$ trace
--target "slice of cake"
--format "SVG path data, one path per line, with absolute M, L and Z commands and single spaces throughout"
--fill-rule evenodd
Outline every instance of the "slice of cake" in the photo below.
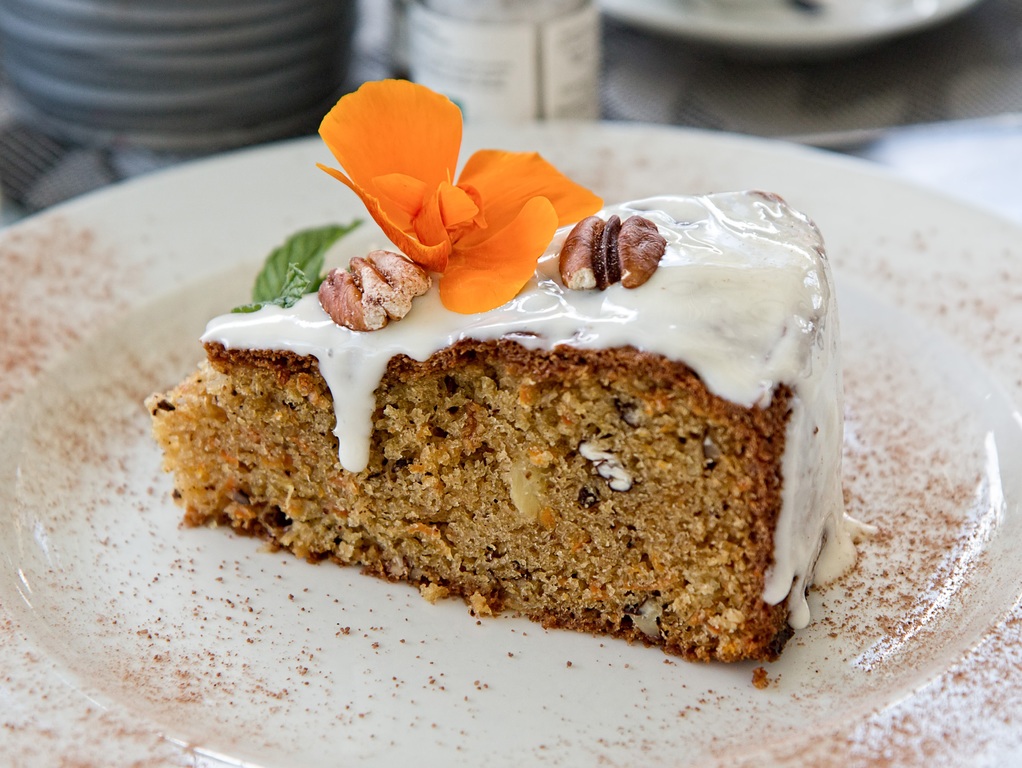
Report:
M 373 575 L 414 583 L 428 599 L 461 595 L 477 614 L 509 610 L 545 624 L 640 640 L 691 660 L 775 659 L 794 628 L 809 623 L 805 597 L 821 552 L 839 567 L 855 557 L 843 525 L 841 479 L 842 405 L 836 308 L 822 241 L 814 225 L 773 194 L 746 192 L 693 197 L 660 197 L 608 208 L 574 226 L 560 228 L 523 288 L 510 300 L 485 312 L 459 313 L 445 306 L 441 283 L 391 276 L 382 254 L 359 259 L 292 304 L 214 318 L 203 337 L 208 359 L 177 388 L 146 401 L 188 525 L 217 523 L 267 538 L 302 557 L 359 565 Z M 383 318 L 378 331 L 355 330 L 337 305 L 353 295 Z M 370 302 L 377 278 L 406 296 Z
M 602 202 L 534 154 L 479 150 L 454 178 L 461 138 L 461 112 L 444 97 L 412 83 L 383 80 L 343 97 L 324 119 L 320 133 L 343 170 L 323 168 L 357 194 L 393 250 L 359 249 L 347 239 L 345 265 L 322 276 L 325 249 L 349 228 L 328 227 L 299 234 L 271 255 L 256 282 L 252 304 L 211 321 L 203 338 L 208 360 L 173 391 L 146 401 L 188 524 L 220 523 L 265 537 L 303 557 L 360 565 L 369 573 L 418 585 L 427 598 L 462 595 L 479 615 L 508 609 L 544 623 L 648 642 L 690 659 L 773 659 L 794 628 L 809 622 L 805 596 L 822 551 L 839 566 L 855 556 L 844 530 L 840 478 L 842 415 L 836 312 L 822 241 L 814 225 L 775 196 L 758 192 L 650 199 L 597 211 Z

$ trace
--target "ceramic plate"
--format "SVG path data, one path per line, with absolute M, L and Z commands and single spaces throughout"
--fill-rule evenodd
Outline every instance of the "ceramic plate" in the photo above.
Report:
M 1022 561 L 1016 550 L 1022 535 L 1022 357 L 1022 232 L 1013 224 L 890 177 L 869 165 L 781 144 L 678 130 L 606 125 L 546 126 L 470 130 L 467 144 L 537 150 L 611 202 L 654 194 L 757 188 L 776 190 L 817 220 L 828 241 L 842 313 L 847 411 L 845 492 L 850 513 L 880 530 L 862 545 L 857 571 L 811 595 L 815 622 L 790 642 L 780 661 L 766 666 L 766 688 L 753 686 L 755 664 L 694 665 L 625 642 L 542 627 L 510 616 L 477 621 L 460 601 L 428 605 L 414 590 L 329 564 L 314 565 L 221 530 L 183 528 L 149 430 L 143 397 L 182 378 L 202 356 L 197 338 L 209 317 L 243 301 L 264 254 L 297 228 L 354 218 L 362 212 L 352 194 L 314 167 L 329 155 L 316 139 L 287 143 L 185 166 L 89 196 L 0 233 L 0 367 L 0 607 L 0 751 L 17 765 L 350 765 L 848 765 L 884 760 L 897 765 L 1001 764 L 1022 757 Z
M 980 0 L 600 0 L 601 9 L 614 18 L 651 31 L 691 41 L 710 44 L 739 52 L 763 55 L 805 57 L 849 52 L 904 34 L 924 29 L 950 19 L 976 4 Z

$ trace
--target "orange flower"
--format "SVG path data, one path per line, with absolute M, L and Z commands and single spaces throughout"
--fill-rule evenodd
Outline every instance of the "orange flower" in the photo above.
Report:
M 469 157 L 456 184 L 453 180 L 462 138 L 462 118 L 459 108 L 445 97 L 419 85 L 398 79 L 367 83 L 339 100 L 323 120 L 319 133 L 343 170 L 318 166 L 353 190 L 393 244 L 422 267 L 443 274 L 439 293 L 446 308 L 467 314 L 489 310 L 513 299 L 533 274 L 539 257 L 548 246 L 556 228 L 579 220 L 601 208 L 602 200 L 564 176 L 537 154 L 482 150 Z

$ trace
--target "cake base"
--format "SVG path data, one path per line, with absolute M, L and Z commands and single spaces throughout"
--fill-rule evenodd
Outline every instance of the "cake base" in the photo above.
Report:
M 208 362 L 172 391 L 146 400 L 188 525 L 215 523 L 262 536 L 302 557 L 360 565 L 369 574 L 416 583 L 425 597 L 463 596 L 477 614 L 511 610 L 544 624 L 643 641 L 690 660 L 773 660 L 790 635 L 786 604 L 768 605 L 762 599 L 765 575 L 773 558 L 773 533 L 781 506 L 781 464 L 792 392 L 783 386 L 774 391 L 769 407 L 744 408 L 712 395 L 686 365 L 630 348 L 585 350 L 562 346 L 533 352 L 513 341 L 462 341 L 420 363 L 402 355 L 392 359 L 378 388 L 368 467 L 354 474 L 340 467 L 332 397 L 313 358 L 282 352 L 231 350 L 207 343 Z

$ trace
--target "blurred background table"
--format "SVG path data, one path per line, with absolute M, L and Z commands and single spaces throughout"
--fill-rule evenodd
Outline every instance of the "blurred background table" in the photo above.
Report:
M 863 157 L 889 166 L 901 174 L 994 209 L 1022 222 L 1022 187 L 1016 180 L 1022 170 L 1022 3 L 1017 0 L 982 0 L 959 16 L 936 27 L 851 52 L 805 60 L 748 57 L 632 26 L 607 13 L 603 21 L 603 60 L 601 82 L 601 111 L 604 119 L 684 126 L 795 141 Z M 3 191 L 5 222 L 105 185 L 196 157 L 196 153 L 174 153 L 129 146 L 92 146 L 45 134 L 25 116 L 11 87 L 0 72 L 0 181 Z M 391 5 L 380 0 L 360 0 L 352 59 L 339 93 L 355 88 L 362 82 L 395 74 L 391 53 Z M 314 124 L 297 131 L 312 133 Z

